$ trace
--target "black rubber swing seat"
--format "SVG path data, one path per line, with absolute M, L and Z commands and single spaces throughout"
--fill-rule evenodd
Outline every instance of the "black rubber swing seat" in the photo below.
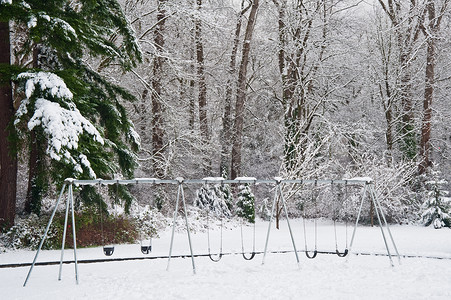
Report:
M 114 247 L 110 246 L 104 246 L 103 249 L 104 254 L 107 256 L 111 256 L 114 252 Z
M 149 254 L 152 250 L 152 246 L 150 245 L 148 246 L 141 246 L 141 252 L 144 254 Z
M 243 258 L 246 260 L 251 260 L 255 257 L 256 253 L 254 252 L 253 251 L 249 257 L 247 257 L 245 253 L 242 253 Z
M 221 252 L 218 256 L 218 258 L 214 258 L 212 254 L 209 254 L 209 258 L 214 262 L 219 262 L 221 259 L 223 255 Z
M 309 254 L 309 251 L 305 251 L 306 256 L 310 259 L 313 259 L 317 256 L 318 252 L 317 250 L 314 250 L 312 255 Z
M 348 253 L 348 249 L 344 249 L 346 250 L 342 253 L 337 250 L 336 249 L 336 254 L 340 257 L 346 257 Z

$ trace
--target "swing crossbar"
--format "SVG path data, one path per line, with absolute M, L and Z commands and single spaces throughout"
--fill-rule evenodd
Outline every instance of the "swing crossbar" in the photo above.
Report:
M 329 179 L 254 179 L 250 178 L 232 179 L 208 178 L 204 179 L 166 179 L 146 178 L 124 179 L 105 179 L 83 180 L 69 178 L 65 180 L 65 184 L 84 185 L 93 185 L 98 184 L 107 185 L 122 184 L 120 185 L 139 184 L 143 183 L 148 184 L 209 184 L 277 184 L 281 183 L 290 184 L 332 184 L 330 183 L 339 184 L 355 185 L 370 184 L 374 182 L 371 178 L 357 178 L 333 180 Z

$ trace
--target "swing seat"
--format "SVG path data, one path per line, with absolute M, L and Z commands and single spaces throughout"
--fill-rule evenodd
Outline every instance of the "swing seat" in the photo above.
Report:
M 246 257 L 246 255 L 243 251 L 242 255 L 244 259 L 249 261 L 250 260 L 251 260 L 255 257 L 256 253 L 257 252 L 252 252 L 250 256 L 248 257 Z
M 219 258 L 214 258 L 212 254 L 209 254 L 209 258 L 214 262 L 219 262 L 221 259 L 223 255 L 221 252 L 218 257 Z
M 114 246 L 104 246 L 103 249 L 104 254 L 107 256 L 111 256 L 114 252 Z
M 314 250 L 312 255 L 309 254 L 309 251 L 306 250 L 305 253 L 307 257 L 307 258 L 312 259 L 313 259 L 317 256 L 318 252 L 317 250 Z
M 348 253 L 348 249 L 345 249 L 343 253 L 339 252 L 337 248 L 336 253 L 339 257 L 346 257 Z
M 152 246 L 150 245 L 148 246 L 141 246 L 141 252 L 144 254 L 149 254 L 152 250 Z

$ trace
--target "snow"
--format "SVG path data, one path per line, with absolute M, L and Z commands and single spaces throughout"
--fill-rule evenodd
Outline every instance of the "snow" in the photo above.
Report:
M 206 177 L 201 180 L 206 181 L 217 181 L 219 182 L 225 180 L 223 177 Z
M 0 3 L 1 4 L 12 4 L 12 0 L 1 0 Z
M 63 264 L 62 280 L 58 282 L 58 266 L 35 266 L 26 288 L 22 286 L 30 267 L 0 268 L 1 294 L 10 299 L 209 299 L 451 299 L 451 242 L 449 229 L 436 230 L 430 227 L 408 226 L 392 226 L 391 229 L 400 253 L 405 255 L 438 256 L 446 259 L 416 258 L 403 258 L 401 265 L 390 266 L 387 256 L 353 255 L 343 258 L 333 255 L 320 254 L 314 259 L 307 259 L 303 252 L 299 252 L 300 264 L 299 269 L 293 252 L 282 254 L 268 253 L 262 266 L 263 255 L 257 254 L 253 260 L 245 261 L 241 255 L 240 227 L 233 223 L 226 225 L 223 231 L 223 251 L 232 255 L 226 255 L 216 264 L 207 257 L 195 257 L 196 275 L 192 271 L 191 258 L 172 258 L 168 272 L 166 259 L 139 260 L 78 265 L 79 285 L 75 285 L 74 264 Z M 146 257 L 168 255 L 171 230 L 169 228 L 152 241 L 152 253 L 147 256 L 140 253 L 139 244 L 129 245 L 116 245 L 113 257 Z M 379 228 L 358 226 L 353 252 L 386 253 Z M 285 220 L 281 220 L 281 230 L 272 228 L 267 251 L 293 250 Z M 318 221 L 318 250 L 335 250 L 334 231 L 331 221 Z M 23 250 L 0 253 L 0 264 L 24 262 L 31 263 L 36 252 Z M 194 254 L 207 254 L 207 232 L 191 233 Z M 177 231 L 174 241 L 173 255 L 188 254 L 189 248 L 186 233 Z M 263 251 L 268 222 L 258 220 L 256 226 L 256 251 Z M 304 249 L 302 220 L 290 220 L 298 250 Z M 77 249 L 78 260 L 104 258 L 101 248 Z M 38 261 L 59 261 L 60 251 L 41 251 Z M 211 248 L 214 253 L 219 248 L 221 229 L 210 230 Z M 245 249 L 252 249 L 252 226 L 244 226 Z M 344 248 L 346 225 L 340 224 L 337 228 L 340 249 Z M 307 237 L 312 239 L 308 247 L 313 248 L 313 221 L 307 221 Z M 72 250 L 68 249 L 65 253 L 65 259 L 73 259 Z M 348 225 L 349 236 L 351 231 Z
M 79 137 L 84 131 L 93 136 L 95 141 L 96 141 L 103 145 L 104 141 L 97 129 L 85 118 L 81 114 L 73 105 L 70 110 L 63 108 L 58 103 L 49 101 L 45 99 L 39 98 L 36 101 L 34 114 L 28 123 L 28 128 L 31 132 L 36 126 L 41 126 L 44 128 L 44 132 L 49 136 L 49 145 L 47 151 L 51 158 L 57 160 L 61 160 L 60 153 L 63 147 L 70 149 L 77 149 L 78 145 Z M 67 149 L 64 154 L 68 155 Z
M 59 18 L 54 18 L 53 20 L 53 24 L 61 27 L 65 32 L 70 33 L 76 38 L 77 36 L 75 29 L 68 23 L 65 21 Z M 69 36 L 68 34 L 64 35 L 70 40 Z
M 36 17 L 32 15 L 28 21 L 27 23 L 27 27 L 30 29 L 36 27 L 37 25 L 37 19 Z
M 25 94 L 28 99 L 31 97 L 37 86 L 39 86 L 41 91 L 48 91 L 52 97 L 60 98 L 73 99 L 73 94 L 67 87 L 63 80 L 55 74 L 48 72 L 25 72 L 18 75 L 18 79 L 27 79 L 25 86 Z
M 133 129 L 135 128 L 130 127 L 129 134 L 129 135 L 133 142 L 137 144 L 138 147 L 142 146 L 141 145 L 141 138 L 138 133 Z
M 353 181 L 351 180 L 360 181 L 364 181 L 368 183 L 374 182 L 372 181 L 374 180 L 370 177 L 355 177 L 348 179 L 344 179 L 342 180 L 346 180 Z
M 63 159 L 72 163 L 76 173 L 83 173 L 83 167 L 87 169 L 92 178 L 96 177 L 87 156 L 82 154 L 75 158 L 70 154 L 69 150 L 78 148 L 79 139 L 81 134 L 86 133 L 92 136 L 94 140 L 104 146 L 104 140 L 99 132 L 93 124 L 82 115 L 73 103 L 65 103 L 67 108 L 63 107 L 58 103 L 35 95 L 37 98 L 34 104 L 33 115 L 28 122 L 28 130 L 32 130 L 37 126 L 41 126 L 48 138 L 47 154 L 53 159 L 59 161 Z M 63 79 L 55 74 L 48 72 L 25 72 L 18 75 L 18 79 L 26 79 L 25 86 L 25 92 L 26 98 L 21 103 L 16 113 L 15 126 L 19 123 L 22 117 L 27 114 L 31 99 L 37 89 L 40 91 L 39 95 L 46 97 L 55 98 L 64 103 L 65 100 L 71 100 L 73 96 L 72 92 L 68 89 Z
M 254 177 L 238 177 L 236 178 L 235 179 L 235 180 L 242 181 L 254 181 L 258 180 Z

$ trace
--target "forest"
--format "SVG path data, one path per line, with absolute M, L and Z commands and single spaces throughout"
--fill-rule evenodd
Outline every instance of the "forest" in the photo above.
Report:
M 450 174 L 451 164 L 451 113 L 450 0 L 52 0 L 0 0 L 0 171 L 0 227 L 5 241 L 24 224 L 38 223 L 53 207 L 65 179 L 191 178 L 220 177 L 227 179 L 248 176 L 256 178 L 341 179 L 360 177 L 372 177 L 389 222 L 398 224 L 419 223 L 439 227 L 451 226 Z M 76 190 L 77 210 L 94 216 L 98 210 L 112 213 L 113 202 L 130 215 L 139 207 L 146 207 L 147 215 L 133 216 L 149 220 L 153 234 L 174 209 L 174 190 L 163 186 L 116 186 L 106 187 L 83 186 Z M 187 190 L 187 201 L 190 206 L 227 197 L 226 211 L 239 211 L 234 200 L 239 189 L 217 191 L 218 186 Z M 315 188 L 286 185 L 291 216 L 319 216 L 302 208 Z M 272 193 L 255 188 L 255 205 L 261 218 Z M 331 189 L 318 194 L 324 217 L 332 215 Z M 346 219 L 356 205 L 352 203 L 340 211 L 339 219 Z M 372 207 L 366 207 L 365 216 L 368 223 L 372 220 Z

